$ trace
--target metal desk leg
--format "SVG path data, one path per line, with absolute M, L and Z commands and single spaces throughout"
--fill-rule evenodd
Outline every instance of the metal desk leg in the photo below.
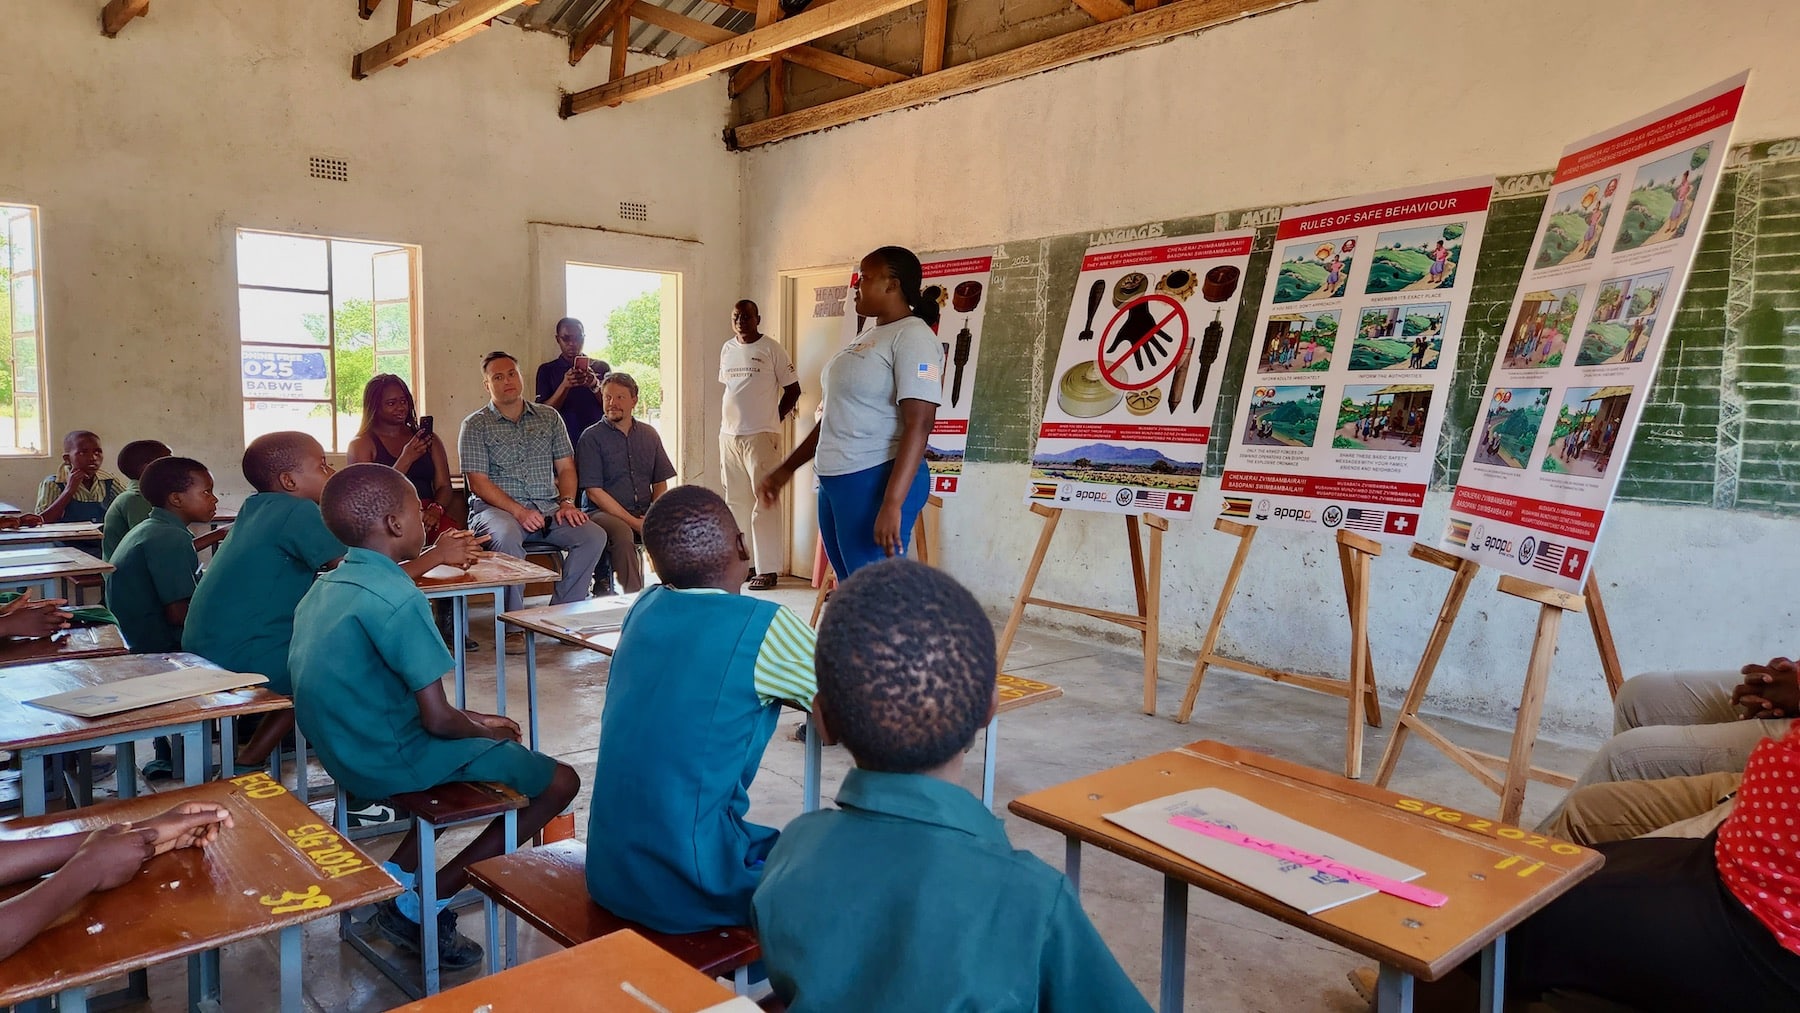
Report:
M 536 682 L 537 664 L 535 632 L 525 629 L 524 634 L 527 688 L 529 715 L 529 745 L 532 750 L 538 749 L 538 702 Z
M 505 642 L 506 628 L 500 617 L 504 612 L 504 588 L 495 588 L 493 592 L 494 625 L 496 658 L 495 662 L 496 676 L 496 712 L 503 716 L 507 714 L 506 704 L 507 686 L 505 654 Z
M 206 728 L 206 721 L 197 723 L 186 732 L 181 733 L 180 738 L 185 744 L 185 754 L 182 758 L 184 785 L 190 787 L 205 783 L 209 756 Z
M 297 923 L 282 929 L 279 934 L 280 982 L 281 995 L 280 1004 L 281 1013 L 304 1013 L 303 988 L 303 924 Z
M 1379 970 L 1375 1010 L 1379 1013 L 1412 1013 L 1415 982 L 1413 976 L 1397 968 L 1383 964 Z
M 138 769 L 136 763 L 135 742 L 126 741 L 115 744 L 115 781 L 118 799 L 134 798 L 137 796 L 137 783 Z
M 822 764 L 822 733 L 817 723 L 813 721 L 812 714 L 806 716 L 806 734 L 803 779 L 803 812 L 817 811 L 820 807 Z
M 45 815 L 47 802 L 47 788 L 44 769 L 49 757 L 44 753 L 32 750 L 26 750 L 21 752 L 21 768 L 22 814 L 27 817 Z
M 219 720 L 218 724 L 220 741 L 220 759 L 219 766 L 221 779 L 229 779 L 236 776 L 235 750 L 236 746 L 235 719 L 230 717 Z
M 1069 881 L 1074 892 L 1079 895 L 1081 878 L 1081 843 L 1077 837 L 1065 837 L 1065 874 Z
M 1162 962 L 1160 1000 L 1160 1013 L 1182 1013 L 1184 1000 L 1188 883 L 1171 877 L 1165 877 L 1162 940 Z
M 501 950 L 501 941 L 499 935 L 497 906 L 491 897 L 483 896 L 486 953 L 488 966 L 487 973 L 491 975 L 499 973 L 505 967 L 505 958 Z
M 419 855 L 416 884 L 421 898 L 421 913 L 420 917 L 422 984 L 424 996 L 434 995 L 439 991 L 440 979 L 437 927 L 437 896 L 436 887 L 437 863 L 435 835 L 438 829 L 415 815 L 414 822 L 417 831 Z
M 982 800 L 985 806 L 991 811 L 994 805 L 994 786 L 997 749 L 998 713 L 988 723 L 984 738 L 984 756 Z
M 214 948 L 188 957 L 188 984 L 190 1013 L 204 1013 L 209 1009 L 218 1009 L 221 997 L 220 980 L 220 951 Z
M 453 648 L 455 675 L 456 701 L 458 710 L 466 708 L 466 685 L 467 657 L 466 646 L 468 626 L 468 599 L 466 595 L 457 594 L 451 597 L 453 614 Z M 496 644 L 496 654 L 503 654 L 503 644 Z
M 1481 956 L 1481 988 L 1479 1009 L 1484 1013 L 1503 1013 L 1505 998 L 1504 978 L 1506 955 L 1506 934 L 1501 934 L 1487 947 L 1483 949 Z
M 87 1013 L 88 1008 L 88 989 L 84 986 L 78 986 L 58 993 L 56 1001 L 56 1008 L 59 1013 Z M 28 1008 L 32 1005 L 28 1003 L 24 1008 Z

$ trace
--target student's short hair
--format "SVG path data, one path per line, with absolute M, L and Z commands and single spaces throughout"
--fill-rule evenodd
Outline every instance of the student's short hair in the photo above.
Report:
M 278 491 L 280 476 L 299 469 L 303 455 L 319 447 L 317 440 L 308 434 L 296 431 L 283 431 L 260 436 L 250 443 L 243 456 L 241 465 L 244 478 L 259 492 Z
M 560 333 L 566 325 L 573 325 L 585 338 L 585 327 L 580 319 L 572 317 L 565 317 L 558 320 L 553 330 L 554 333 Z
M 698 485 L 684 485 L 672 489 L 658 497 L 644 516 L 642 533 L 643 543 L 658 575 L 670 587 L 695 587 L 707 585 L 723 573 L 738 551 L 733 516 L 727 504 L 717 493 Z
M 416 495 L 409 481 L 401 473 L 386 465 L 364 463 L 351 465 L 333 475 L 326 484 L 321 499 L 321 512 L 327 528 L 346 546 L 365 546 L 374 531 L 386 517 L 400 514 L 409 509 L 417 510 L 416 505 L 408 505 L 408 494 Z
M 817 635 L 816 669 L 819 691 L 833 726 L 862 769 L 913 774 L 939 767 L 965 748 L 987 720 L 996 690 L 997 664 L 993 628 L 973 596 L 950 576 L 918 562 L 900 558 L 862 567 L 835 590 Z
M 509 353 L 501 350 L 496 350 L 488 353 L 482 358 L 482 370 L 485 376 L 492 362 L 503 359 L 513 362 L 516 367 L 517 359 Z
M 145 468 L 151 463 L 159 459 L 169 457 L 172 453 L 171 448 L 158 440 L 138 440 L 126 444 L 120 451 L 117 458 L 119 469 L 127 479 L 138 480 L 142 478 Z
M 638 384 L 630 374 L 622 372 L 615 371 L 607 373 L 601 382 L 603 386 L 609 384 L 617 385 L 627 389 L 635 399 L 639 396 Z
M 83 438 L 92 438 L 97 444 L 101 440 L 95 432 L 87 430 L 72 430 L 65 434 L 62 443 L 64 453 L 72 453 L 76 444 Z
M 174 495 L 186 492 L 197 482 L 200 475 L 209 474 L 209 470 L 200 460 L 184 457 L 164 456 L 153 461 L 143 469 L 140 479 L 140 492 L 153 507 L 165 508 L 170 498 Z

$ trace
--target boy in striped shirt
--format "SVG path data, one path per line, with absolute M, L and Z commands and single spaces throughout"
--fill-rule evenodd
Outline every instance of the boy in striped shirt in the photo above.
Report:
M 627 614 L 610 668 L 587 836 L 586 875 L 591 898 L 614 914 L 668 934 L 748 924 L 751 897 L 779 831 L 747 822 L 748 792 L 784 702 L 810 710 L 815 691 L 813 631 L 786 607 L 737 593 L 749 576 L 749 554 L 729 508 L 720 496 L 700 486 L 680 486 L 659 497 L 643 518 L 643 544 L 663 584 L 644 591 Z

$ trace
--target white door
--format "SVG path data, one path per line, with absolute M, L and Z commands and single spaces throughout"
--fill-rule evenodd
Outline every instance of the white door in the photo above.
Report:
M 794 362 L 802 390 L 796 414 L 788 424 L 787 446 L 795 446 L 811 431 L 820 402 L 820 375 L 825 362 L 840 348 L 846 335 L 844 318 L 849 309 L 848 282 L 853 269 L 845 267 L 782 275 L 782 341 Z M 818 534 L 813 470 L 809 465 L 799 470 L 791 484 L 789 498 L 790 536 L 789 573 L 809 579 L 813 575 L 818 543 Z

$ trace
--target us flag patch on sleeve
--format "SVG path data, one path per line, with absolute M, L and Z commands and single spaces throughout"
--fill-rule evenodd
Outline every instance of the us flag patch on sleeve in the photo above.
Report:
M 917 367 L 917 376 L 920 380 L 936 382 L 941 382 L 941 371 L 935 363 L 919 363 Z

